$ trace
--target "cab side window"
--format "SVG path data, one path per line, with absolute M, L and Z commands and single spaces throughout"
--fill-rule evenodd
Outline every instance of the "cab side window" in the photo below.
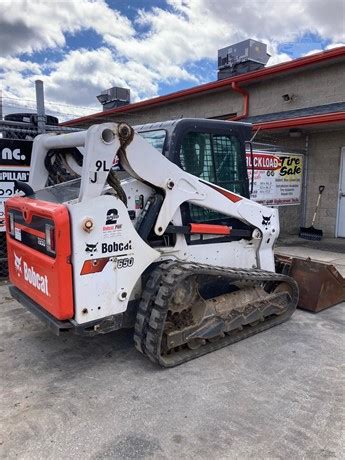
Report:
M 241 144 L 237 137 L 233 135 L 223 135 L 191 132 L 186 134 L 181 145 L 180 154 L 180 159 L 181 167 L 186 171 L 200 178 L 220 186 L 243 196 L 248 196 L 248 183 L 246 165 L 243 151 L 241 149 Z M 192 205 L 189 205 L 189 210 L 191 221 L 198 222 L 205 222 L 217 220 L 225 217 L 222 214 Z
M 213 135 L 213 139 L 214 161 L 216 173 L 216 184 L 224 188 L 244 196 L 247 196 L 245 191 L 247 174 L 245 163 L 243 160 L 243 154 L 241 151 L 241 146 L 237 137 L 235 136 Z
M 214 168 L 212 156 L 211 139 L 209 134 L 191 132 L 185 136 L 182 143 L 180 153 L 180 160 L 182 168 L 186 171 L 200 178 L 208 181 L 212 181 L 214 177 Z

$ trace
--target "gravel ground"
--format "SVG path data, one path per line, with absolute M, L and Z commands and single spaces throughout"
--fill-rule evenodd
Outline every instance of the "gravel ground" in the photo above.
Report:
M 173 369 L 162 371 L 134 350 L 131 331 L 122 331 L 90 339 L 71 336 L 55 337 L 41 322 L 10 298 L 6 284 L 0 287 L 1 329 L 0 357 L 1 373 L 1 436 L 0 440 L 1 458 L 50 459 L 110 459 L 190 459 L 305 458 L 309 459 L 344 458 L 344 371 L 344 303 L 318 314 L 298 310 L 289 322 L 256 336 Z

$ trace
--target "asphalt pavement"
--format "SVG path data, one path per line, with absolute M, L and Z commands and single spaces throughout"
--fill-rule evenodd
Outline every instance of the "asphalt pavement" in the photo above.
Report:
M 0 288 L 0 377 L 1 381 L 0 394 L 0 457 L 8 459 L 267 459 L 309 459 L 344 458 L 345 447 L 344 430 L 344 307 L 344 303 L 317 314 L 298 310 L 290 321 L 253 337 L 173 369 L 161 370 L 134 349 L 131 329 L 93 338 L 83 338 L 72 335 L 56 337 L 39 320 L 10 298 L 6 284 Z

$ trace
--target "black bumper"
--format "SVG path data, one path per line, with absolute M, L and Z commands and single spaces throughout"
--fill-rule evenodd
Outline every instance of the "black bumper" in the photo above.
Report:
M 15 286 L 11 285 L 10 284 L 9 289 L 12 297 L 28 309 L 32 313 L 36 316 L 48 326 L 56 335 L 60 335 L 62 333 L 68 332 L 74 329 L 74 325 L 69 321 L 61 321 L 57 319 L 39 305 Z
M 129 302 L 126 312 L 114 315 L 90 322 L 79 325 L 73 320 L 60 321 L 43 308 L 19 289 L 11 284 L 9 288 L 12 297 L 20 303 L 47 325 L 51 329 L 54 334 L 59 335 L 63 333 L 70 332 L 78 335 L 89 336 L 94 336 L 99 334 L 103 334 L 124 328 L 130 328 L 134 327 L 137 306 L 137 302 Z

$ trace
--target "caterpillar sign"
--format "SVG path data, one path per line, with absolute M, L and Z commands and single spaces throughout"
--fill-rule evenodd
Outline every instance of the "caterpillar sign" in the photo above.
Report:
M 32 145 L 32 141 L 30 140 L 7 139 L 1 138 L 0 141 L 0 232 L 5 232 L 5 226 L 4 201 L 16 193 L 15 186 L 15 181 L 18 180 L 26 183 L 29 179 Z
M 303 174 L 303 154 L 275 153 L 273 154 L 253 149 L 253 166 L 250 152 L 246 152 L 246 157 L 249 180 L 251 181 L 253 167 L 254 165 L 254 183 L 253 192 L 251 195 L 251 199 L 262 204 L 275 206 L 284 205 L 297 205 L 301 203 L 302 182 Z

